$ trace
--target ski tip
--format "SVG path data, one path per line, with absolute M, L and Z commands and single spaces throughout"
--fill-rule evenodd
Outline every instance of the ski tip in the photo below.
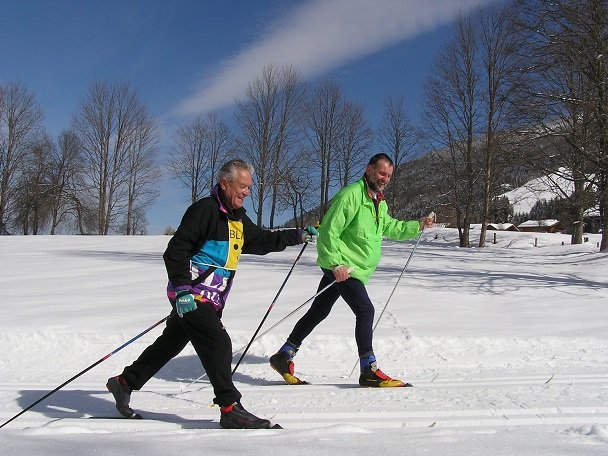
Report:
M 280 425 L 275 423 L 275 424 L 271 426 L 271 429 L 282 429 L 284 428 Z
M 283 373 L 282 376 L 286 383 L 290 385 L 301 385 L 308 384 L 308 382 L 297 377 L 289 373 Z

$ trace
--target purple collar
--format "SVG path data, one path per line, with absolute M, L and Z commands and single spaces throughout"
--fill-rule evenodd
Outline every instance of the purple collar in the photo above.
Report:
M 220 211 L 226 214 L 230 212 L 223 202 L 220 193 L 219 184 L 215 184 L 211 191 L 211 194 L 216 200 L 218 202 Z

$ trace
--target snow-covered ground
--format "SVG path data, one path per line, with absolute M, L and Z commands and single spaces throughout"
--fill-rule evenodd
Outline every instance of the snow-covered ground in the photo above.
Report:
M 303 309 L 256 341 L 235 375 L 246 409 L 284 425 L 284 430 L 219 430 L 219 409 L 210 406 L 213 395 L 206 379 L 190 384 L 204 373 L 190 346 L 132 397 L 132 405 L 149 420 L 101 419 L 118 415 L 104 386 L 107 378 L 120 372 L 162 331 L 159 327 L 127 346 L 0 430 L 1 455 L 58 455 L 69 456 L 131 454 L 162 455 L 372 455 L 608 455 L 608 255 L 598 252 L 599 236 L 589 235 L 589 243 L 572 247 L 566 235 L 498 232 L 497 243 L 482 249 L 460 249 L 455 230 L 435 228 L 425 233 L 376 330 L 375 349 L 380 366 L 387 374 L 413 382 L 414 389 L 362 389 L 357 386 L 358 371 L 349 376 L 357 360 L 353 334 L 354 318 L 341 300 L 328 319 L 308 338 L 295 359 L 297 374 L 313 383 L 307 386 L 285 386 L 266 360 L 283 342 Z M 2 306 L 0 310 L 0 419 L 2 423 L 50 391 L 164 317 L 170 308 L 164 297 L 166 278 L 161 256 L 169 237 L 0 236 Z M 244 256 L 224 317 L 236 351 L 248 342 L 302 247 L 262 257 Z M 314 294 L 319 278 L 313 246 L 308 246 L 262 330 L 268 329 Z M 368 288 L 380 314 L 415 243 L 385 242 L 383 260 Z
M 571 195 L 574 189 L 574 184 L 572 180 L 567 180 L 564 176 L 571 174 L 564 168 L 560 168 L 558 173 L 540 177 L 533 179 L 522 186 L 505 193 L 499 196 L 507 197 L 515 213 L 529 213 L 534 205 L 540 200 L 549 201 L 559 197 L 560 198 L 565 195 Z

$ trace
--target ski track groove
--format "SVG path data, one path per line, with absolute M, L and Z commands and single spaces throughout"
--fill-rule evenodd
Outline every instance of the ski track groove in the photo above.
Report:
M 608 383 L 608 373 L 602 374 L 553 374 L 528 376 L 469 378 L 458 378 L 442 377 L 440 371 L 422 380 L 412 380 L 415 389 L 431 389 L 489 387 L 504 386 L 539 386 L 587 384 L 597 384 Z M 312 377 L 307 379 L 310 383 L 302 386 L 287 385 L 277 380 L 261 380 L 253 385 L 235 381 L 241 391 L 266 391 L 291 389 L 298 390 L 302 388 L 319 390 L 320 389 L 360 389 L 354 380 L 339 378 L 334 379 L 328 378 L 316 379 Z M 210 388 L 210 383 L 194 383 L 191 389 L 180 390 L 179 383 L 165 383 L 150 385 L 140 392 L 144 393 L 159 394 L 174 397 L 197 393 Z M 47 392 L 56 387 L 32 383 L 0 383 L 0 390 L 5 392 L 24 390 Z M 87 383 L 72 384 L 70 388 L 63 388 L 63 390 L 82 390 L 97 391 L 101 394 L 108 394 L 105 386 L 100 383 Z
M 594 423 L 599 424 L 608 424 L 608 407 L 566 407 L 554 406 L 533 408 L 450 410 L 383 412 L 367 412 L 353 418 L 352 412 L 328 412 L 278 413 L 270 418 L 274 422 L 281 424 L 285 429 L 309 429 L 348 424 L 366 429 L 390 429 L 432 427 L 463 427 L 520 426 L 575 425 Z M 219 422 L 206 416 L 189 416 L 165 421 L 156 419 L 89 419 L 96 417 L 66 418 L 50 418 L 42 416 L 40 418 L 23 420 L 17 426 L 22 429 L 63 428 L 72 433 L 129 431 L 142 431 L 207 430 L 218 430 Z M 256 432 L 267 432 L 270 430 L 256 430 Z
M 414 382 L 414 388 L 403 388 L 404 398 L 410 392 L 433 390 L 492 388 L 510 401 L 514 407 L 498 407 L 490 400 L 487 408 L 416 410 L 416 404 L 411 405 L 409 409 L 394 411 L 374 412 L 364 411 L 354 416 L 352 412 L 341 412 L 332 410 L 292 412 L 279 412 L 269 418 L 289 429 L 308 429 L 347 424 L 367 429 L 389 428 L 393 429 L 417 427 L 464 427 L 544 425 L 576 425 L 592 423 L 608 424 L 608 406 L 577 406 L 558 404 L 530 407 L 512 394 L 511 387 L 524 386 L 538 388 L 542 390 L 562 385 L 575 385 L 604 384 L 608 382 L 608 373 L 584 374 L 554 374 L 522 376 L 503 376 L 479 378 L 467 378 L 441 377 L 439 371 L 437 377 L 430 377 L 425 381 Z M 140 410 L 145 420 L 112 419 L 86 419 L 91 416 L 74 417 L 71 410 L 51 405 L 47 407 L 60 415 L 53 417 L 34 411 L 28 412 L 31 416 L 14 423 L 21 429 L 63 428 L 65 433 L 108 432 L 120 431 L 130 432 L 138 430 L 166 432 L 193 429 L 218 430 L 217 414 L 210 410 L 208 414 L 178 413 L 167 418 L 152 411 Z M 237 384 L 241 391 L 274 394 L 279 393 L 305 395 L 311 390 L 316 395 L 326 392 L 331 396 L 338 390 L 353 391 L 360 388 L 350 379 L 324 378 L 305 386 L 293 386 L 280 383 Z M 143 396 L 139 404 L 145 404 L 145 394 L 163 395 L 169 398 L 198 404 L 189 398 L 174 397 L 178 394 L 196 396 L 200 390 L 180 391 L 177 383 L 164 382 L 150 385 L 139 393 Z M 107 391 L 97 383 L 79 383 L 72 386 L 71 391 L 84 390 L 110 401 Z M 0 383 L 0 391 L 39 390 L 41 394 L 48 390 L 39 384 L 25 384 Z M 0 417 L 3 421 L 9 418 L 14 411 L 5 410 Z M 380 390 L 367 389 L 361 390 L 375 394 Z M 201 388 L 209 385 L 197 384 Z

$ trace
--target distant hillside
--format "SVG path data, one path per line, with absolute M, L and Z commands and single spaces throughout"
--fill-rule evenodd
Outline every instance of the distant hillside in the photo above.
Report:
M 502 194 L 498 197 L 507 197 L 515 213 L 521 213 L 528 214 L 536 203 L 540 200 L 550 201 L 558 197 L 564 197 L 564 191 L 567 195 L 571 195 L 574 188 L 574 184 L 557 174 L 552 174 L 547 176 L 543 176 L 533 179 L 520 187 Z M 561 168 L 560 174 L 564 174 L 565 170 Z

